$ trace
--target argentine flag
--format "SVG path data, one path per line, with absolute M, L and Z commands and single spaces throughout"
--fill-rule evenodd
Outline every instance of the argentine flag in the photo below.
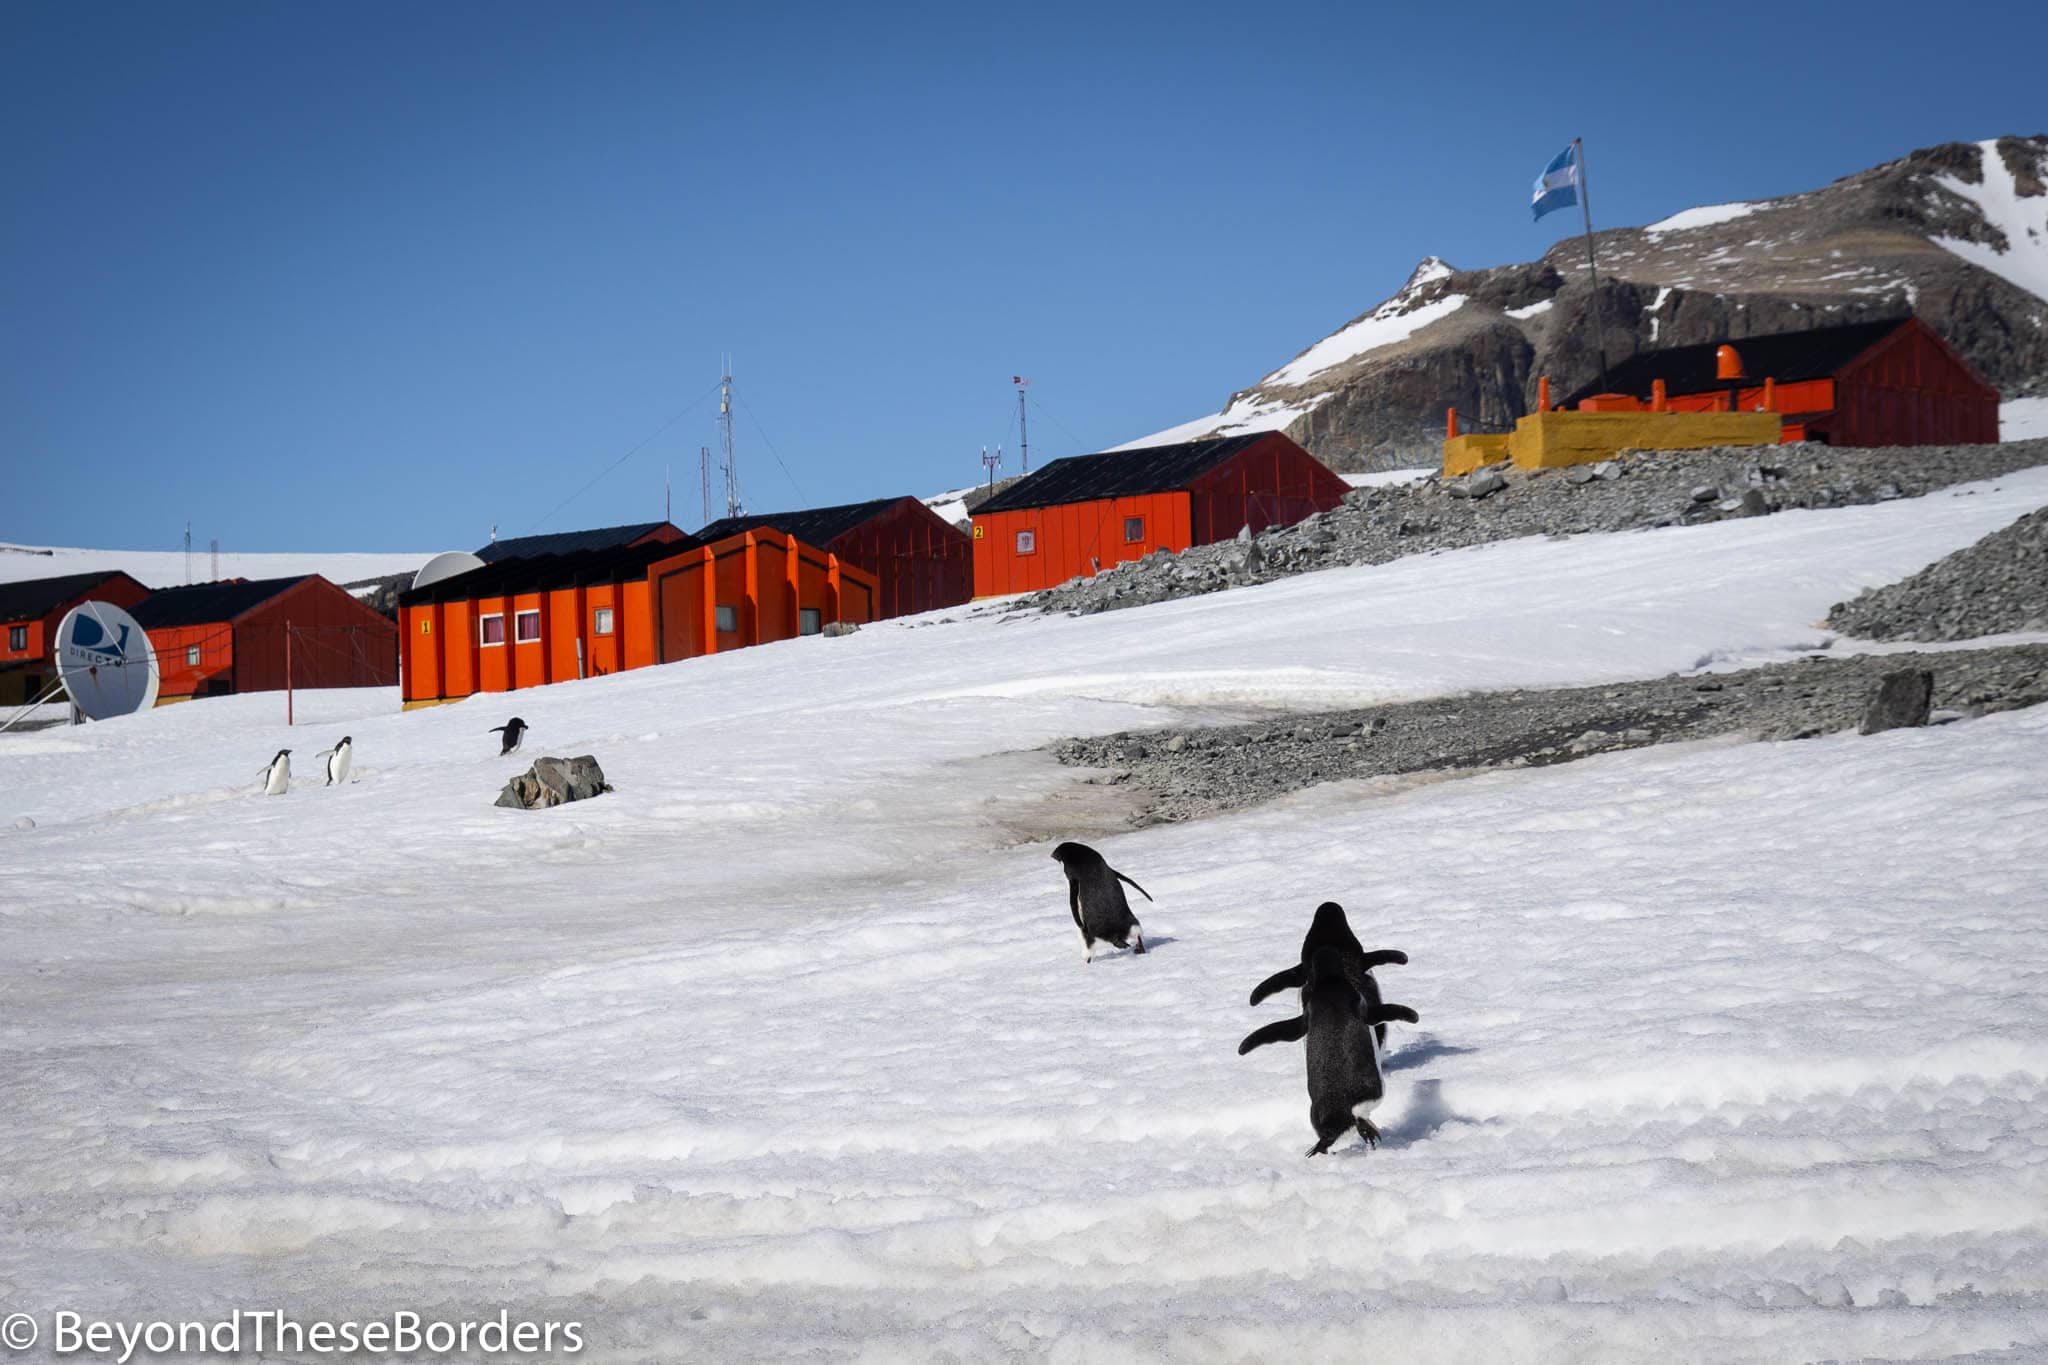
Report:
M 1580 182 L 1580 170 L 1575 144 L 1567 147 L 1554 158 L 1534 183 L 1533 210 L 1535 219 L 1539 220 L 1548 212 L 1577 205 L 1578 201 L 1577 187 Z

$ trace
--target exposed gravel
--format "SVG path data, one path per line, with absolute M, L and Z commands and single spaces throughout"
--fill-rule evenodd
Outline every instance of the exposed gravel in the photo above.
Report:
M 1675 675 L 1653 680 L 1585 688 L 1484 693 L 1218 727 L 1136 732 L 1059 742 L 1052 750 L 1062 763 L 1108 769 L 1101 782 L 1132 784 L 1138 825 L 1187 820 L 1265 801 L 1321 782 L 1497 766 L 1544 766 L 1602 752 L 1741 732 L 1765 740 L 1795 739 L 1856 728 L 1883 675 L 1912 667 L 1933 671 L 1936 716 L 1966 717 L 2048 702 L 2048 644 L 1833 658 L 1822 653 L 1741 672 Z
M 1535 472 L 1494 465 L 1458 481 L 1429 477 L 1415 484 L 1357 489 L 1341 508 L 1259 536 L 1169 554 L 1163 550 L 1136 562 L 1020 599 L 1014 609 L 1086 614 L 1190 596 L 1334 566 L 1383 563 L 1402 556 L 1535 535 L 1565 535 L 1685 525 L 1796 508 L 1828 508 L 1910 497 L 2048 462 L 2048 438 L 2000 444 L 1855 450 L 1811 444 L 1627 453 L 1603 464 Z
M 1829 624 L 1838 631 L 1861 639 L 1951 641 L 2024 630 L 2048 630 L 2048 508 L 2042 508 L 1901 582 L 1866 591 L 1851 602 L 1834 605 Z

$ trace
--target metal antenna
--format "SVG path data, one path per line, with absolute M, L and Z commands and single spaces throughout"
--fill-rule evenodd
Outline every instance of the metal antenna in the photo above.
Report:
M 1012 383 L 1016 385 L 1019 411 L 1021 471 L 1025 474 L 1029 474 L 1028 441 L 1028 427 L 1026 415 L 1026 391 L 1030 382 L 1028 378 L 1013 376 Z
M 733 431 L 731 362 L 729 355 L 724 362 L 721 384 L 721 402 L 720 419 L 723 448 L 727 517 L 739 517 L 743 511 L 739 493 L 739 486 L 734 454 Z
M 191 563 L 192 544 L 191 529 L 189 519 L 185 527 L 183 544 L 184 554 L 184 578 L 187 585 L 192 584 Z
M 665 461 L 664 470 L 664 521 L 672 523 L 672 493 L 671 470 L 670 465 Z
M 221 576 L 219 562 L 220 544 L 218 539 L 214 538 L 211 542 L 211 579 L 218 582 Z
M 709 525 L 712 520 L 712 510 L 709 451 L 707 446 L 700 446 L 700 476 L 702 507 L 702 520 L 700 525 Z

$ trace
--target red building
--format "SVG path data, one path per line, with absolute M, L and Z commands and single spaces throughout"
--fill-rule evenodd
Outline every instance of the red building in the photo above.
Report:
M 1595 383 L 1577 392 L 1564 405 L 1592 410 L 1632 410 L 1654 405 L 1657 381 L 1663 381 L 1665 407 L 1673 411 L 1728 410 L 1731 391 L 1742 410 L 1774 410 L 1784 415 L 1784 441 L 1809 440 L 1854 447 L 1992 443 L 1997 442 L 1999 396 L 1948 343 L 1916 317 L 1751 337 L 1732 341 L 1743 377 L 1720 379 L 1719 342 L 1641 352 L 1611 369 L 1605 386 Z
M 127 610 L 147 596 L 150 590 L 123 571 L 101 571 L 0 584 L 0 706 L 19 706 L 42 695 L 57 679 L 54 657 L 55 633 L 65 614 L 84 600 L 98 600 Z
M 1340 504 L 1349 486 L 1288 437 L 1274 431 L 1056 460 L 982 503 L 973 513 L 974 592 L 981 597 L 1043 589 L 1163 549 L 1174 551 L 1235 537 L 1241 529 L 1286 525 Z
M 941 519 L 916 497 L 904 496 L 846 505 L 782 513 L 745 515 L 715 521 L 696 534 L 700 542 L 721 539 L 748 530 L 771 527 L 808 545 L 820 547 L 875 576 L 879 586 L 878 617 L 883 619 L 963 604 L 973 597 L 971 541 L 965 532 Z
M 160 701 L 286 688 L 324 688 L 395 685 L 397 681 L 396 625 L 320 575 L 263 580 L 226 580 L 156 591 L 129 609 L 148 633 L 160 665 Z
M 593 676 L 819 632 L 826 623 L 875 621 L 878 592 L 874 576 L 774 529 L 762 528 L 708 542 L 690 538 L 502 560 L 399 595 L 399 627 L 404 645 L 404 703 L 408 710 L 485 692 L 500 692 Z

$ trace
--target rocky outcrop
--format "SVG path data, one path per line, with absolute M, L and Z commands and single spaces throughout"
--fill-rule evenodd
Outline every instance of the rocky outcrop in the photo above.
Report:
M 1907 579 L 1865 592 L 1851 602 L 1836 604 L 1830 614 L 1830 626 L 1845 634 L 1862 639 L 1948 641 L 2019 631 L 2048 630 L 2048 508 L 2043 508 L 1943 559 Z
M 589 798 L 614 790 L 605 780 L 600 766 L 594 756 L 586 755 L 571 759 L 541 757 L 524 773 L 509 780 L 494 805 L 518 809 L 543 809 Z
M 1535 405 L 1538 376 L 1549 375 L 1557 398 L 1597 378 L 1602 344 L 1611 365 L 1647 349 L 1918 314 L 2009 397 L 2048 387 L 2048 302 L 1957 252 L 1980 249 L 2010 255 L 2041 246 L 2015 241 L 1970 195 L 1979 189 L 2048 209 L 2048 135 L 1930 147 L 1806 193 L 1678 217 L 1678 226 L 1612 229 L 1596 234 L 1601 281 L 1596 304 L 1581 237 L 1563 238 L 1536 262 L 1461 272 L 1434 258 L 1422 262 L 1399 292 L 1230 400 L 1211 430 L 1231 432 L 1276 425 L 1336 469 L 1371 470 L 1436 463 L 1446 407 L 1455 406 L 1467 430 L 1504 430 Z

